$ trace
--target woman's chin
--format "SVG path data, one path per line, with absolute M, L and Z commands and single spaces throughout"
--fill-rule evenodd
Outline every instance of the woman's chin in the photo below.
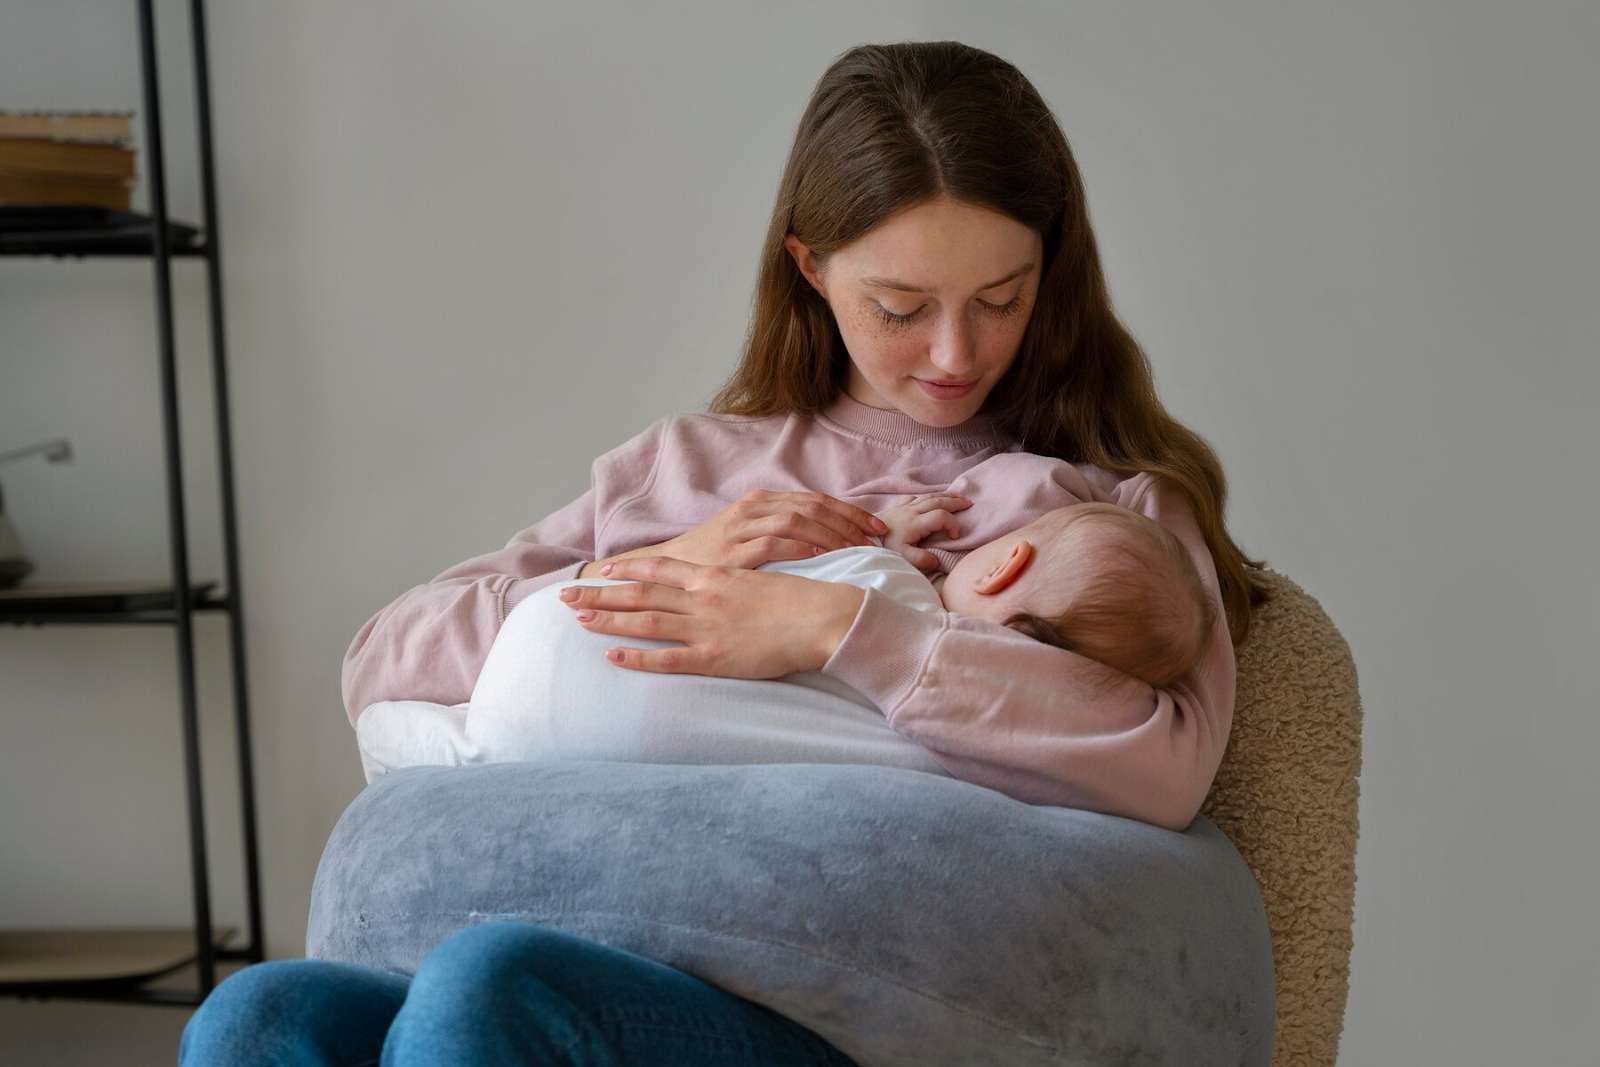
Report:
M 932 428 L 947 428 L 959 425 L 973 418 L 981 404 L 981 398 L 969 396 L 956 403 L 930 401 L 924 396 L 914 403 L 908 403 L 901 409 L 918 422 Z

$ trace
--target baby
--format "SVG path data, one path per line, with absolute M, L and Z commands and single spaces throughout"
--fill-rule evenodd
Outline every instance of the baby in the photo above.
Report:
M 948 575 L 931 579 L 946 610 L 984 617 L 1117 669 L 1156 687 L 1168 686 L 1193 668 L 1204 656 L 1218 613 L 1187 551 L 1175 535 L 1155 521 L 1126 508 L 1107 503 L 1087 502 L 1054 509 L 1022 528 L 968 552 Z M 965 509 L 965 498 L 941 493 L 914 497 L 880 516 L 890 529 L 882 541 L 924 571 L 938 568 L 936 556 L 916 544 L 938 530 L 957 538 L 961 533 L 952 511 Z
M 526 760 L 606 760 L 686 764 L 797 763 L 871 763 L 950 774 L 928 751 L 891 728 L 881 711 L 855 689 L 817 670 L 761 681 L 619 669 L 603 657 L 620 639 L 583 629 L 558 597 L 565 586 L 620 584 L 609 579 L 581 579 L 538 590 L 516 606 L 503 623 L 467 704 L 448 707 L 401 700 L 374 705 L 357 719 L 358 743 L 369 783 L 389 769 L 421 763 L 456 764 Z M 946 575 L 920 542 L 937 532 L 961 536 L 955 513 L 971 502 L 948 493 L 910 498 L 880 516 L 890 528 L 881 545 L 839 549 L 804 560 L 768 562 L 762 568 L 877 590 L 921 611 L 973 614 L 1104 663 L 1158 687 L 1180 677 L 1201 659 L 1216 624 L 1216 610 L 1187 552 L 1173 534 L 1155 521 L 1118 505 L 1090 502 L 1061 507 L 966 553 Z M 629 647 L 670 648 L 677 642 L 629 637 Z

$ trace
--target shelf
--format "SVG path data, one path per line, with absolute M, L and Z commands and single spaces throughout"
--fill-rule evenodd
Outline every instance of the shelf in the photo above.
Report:
M 0 996 L 69 996 L 74 993 L 101 994 L 122 990 L 167 975 L 193 962 L 198 954 L 194 927 L 0 931 Z M 162 991 L 158 994 L 134 998 L 182 1004 L 181 991 Z M 219 947 L 236 933 L 236 926 L 213 927 L 213 945 Z
M 227 380 L 220 226 L 217 215 L 204 0 L 187 4 L 203 227 L 173 220 L 168 199 L 154 0 L 136 0 L 148 213 L 85 205 L 0 204 L 0 256 L 43 258 L 119 257 L 151 260 L 153 285 L 170 563 L 160 581 L 102 583 L 27 583 L 0 589 L 0 625 L 143 624 L 174 625 L 188 854 L 188 891 L 194 921 L 185 929 L 0 932 L 0 996 L 195 1006 L 215 987 L 220 965 L 261 962 L 264 948 L 250 722 Z M 211 861 L 208 854 L 194 627 L 186 622 L 198 612 L 226 614 L 242 845 L 247 941 L 242 947 L 219 948 L 234 931 L 213 923 Z M 186 531 L 184 462 L 179 434 L 177 323 L 169 261 L 198 259 L 208 267 L 204 273 L 220 496 L 224 580 L 194 581 Z M 20 568 L 14 558 L 3 579 L 11 582 Z
M 59 205 L 0 205 L 0 256 L 84 256 L 154 257 L 154 223 L 149 215 L 113 209 Z M 197 227 L 169 219 L 167 225 L 169 255 L 176 257 L 203 257 L 208 253 L 203 235 Z
M 0 624 L 43 624 L 173 623 L 178 618 L 170 581 L 97 583 L 79 582 L 25 583 L 0 591 Z M 232 608 L 231 598 L 213 591 L 219 582 L 213 580 L 190 582 L 190 607 L 192 611 L 224 611 Z

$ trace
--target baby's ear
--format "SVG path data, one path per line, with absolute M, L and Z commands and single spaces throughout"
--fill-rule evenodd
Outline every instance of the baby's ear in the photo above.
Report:
M 1011 586 L 1026 569 L 1032 558 L 1034 550 L 1030 542 L 1026 540 L 1016 542 L 1009 554 L 1003 560 L 975 582 L 974 591 L 980 594 L 991 595 L 999 593 Z

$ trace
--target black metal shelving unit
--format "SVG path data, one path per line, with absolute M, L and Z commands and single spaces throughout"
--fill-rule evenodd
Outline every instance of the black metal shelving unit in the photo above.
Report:
M 130 585 L 128 596 L 88 598 L 63 588 L 38 588 L 28 602 L 9 608 L 0 597 L 0 621 L 18 626 L 135 624 L 175 626 L 179 677 L 193 913 L 193 930 L 0 931 L 0 996 L 95 1000 L 187 1006 L 199 1004 L 216 985 L 218 961 L 260 962 L 264 955 L 236 514 L 225 354 L 219 234 L 203 0 L 189 0 L 204 221 L 198 232 L 168 219 L 153 0 L 138 0 L 145 139 L 150 198 L 147 233 L 120 231 L 114 238 L 85 231 L 30 240 L 24 252 L 0 248 L 0 255 L 140 257 L 152 259 L 159 340 L 171 578 L 164 597 Z M 170 265 L 175 258 L 205 260 L 225 564 L 224 590 L 191 579 L 186 532 Z M 235 931 L 213 925 L 204 813 L 194 662 L 193 624 L 196 613 L 220 615 L 228 621 L 249 935 L 243 945 L 225 946 Z M 194 989 L 150 988 L 149 983 L 193 964 L 198 981 Z

